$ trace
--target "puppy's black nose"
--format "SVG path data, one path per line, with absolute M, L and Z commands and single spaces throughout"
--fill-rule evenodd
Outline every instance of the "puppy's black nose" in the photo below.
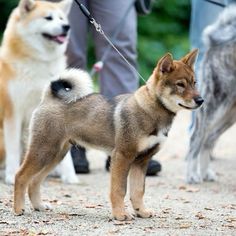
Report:
M 67 25 L 62 25 L 63 31 L 65 33 L 67 33 L 69 31 L 70 27 L 70 25 L 66 24 Z
M 204 101 L 202 97 L 200 96 L 198 96 L 194 98 L 195 103 L 199 106 L 202 105 L 202 104 Z

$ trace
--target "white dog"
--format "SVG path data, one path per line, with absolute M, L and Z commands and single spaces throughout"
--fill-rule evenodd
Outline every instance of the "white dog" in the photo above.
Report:
M 42 91 L 46 84 L 58 78 L 60 73 L 66 68 L 66 62 L 65 51 L 67 46 L 69 27 L 67 16 L 69 12 L 71 4 L 71 0 L 64 0 L 58 3 L 47 2 L 45 1 L 21 0 L 17 8 L 12 13 L 9 19 L 3 38 L 0 57 L 0 134 L 2 134 L 0 138 L 0 160 L 4 155 L 6 158 L 6 175 L 5 180 L 7 184 L 14 184 L 15 175 L 20 163 L 20 158 L 24 152 L 22 143 L 24 134 L 27 133 L 28 124 L 33 110 L 38 104 L 40 100 Z M 61 177 L 64 182 L 74 183 L 78 182 L 74 169 L 71 157 L 68 155 L 61 164 Z

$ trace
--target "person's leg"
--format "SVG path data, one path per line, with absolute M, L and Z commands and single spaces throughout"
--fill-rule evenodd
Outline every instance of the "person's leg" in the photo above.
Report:
M 87 48 L 88 28 L 88 24 L 89 24 L 88 20 L 83 14 L 78 6 L 74 0 L 73 2 L 69 16 L 69 20 L 71 28 L 69 42 L 67 50 L 68 66 L 69 67 L 74 67 L 84 69 L 86 69 L 87 57 Z M 87 2 L 88 1 L 84 0 L 79 1 L 86 6 L 87 6 Z
M 68 63 L 68 67 L 74 67 L 84 69 L 86 69 L 87 61 L 87 52 L 88 30 L 88 25 L 89 23 L 87 18 L 83 14 L 77 4 L 73 0 L 73 5 L 72 5 L 70 14 L 69 15 L 69 20 L 71 27 L 70 38 L 68 47 L 67 51 Z M 86 153 L 84 148 L 80 148 L 72 147 L 71 152 L 76 173 L 89 173 L 89 164 L 86 157 Z M 88 8 L 88 1 L 84 0 L 79 1 Z
M 136 63 L 137 55 L 136 49 L 137 39 L 137 16 L 135 7 L 130 5 L 135 1 L 131 0 L 110 1 L 108 0 L 101 1 L 97 0 L 92 0 L 89 5 L 91 13 L 99 24 L 100 23 L 104 32 L 111 40 L 118 29 L 119 31 L 114 40 L 113 43 L 129 62 L 132 66 L 137 67 Z M 104 59 L 104 66 L 100 74 L 100 89 L 102 94 L 110 98 L 120 94 L 134 92 L 138 87 L 138 75 L 120 56 L 98 32 L 92 27 L 93 38 L 94 38 L 97 60 Z M 154 175 L 162 169 L 160 163 L 151 159 L 148 165 L 147 175 Z M 110 166 L 110 158 L 108 158 L 106 162 L 106 169 L 109 170 Z M 103 58 L 103 57 L 105 52 L 107 57 Z M 122 21 L 125 16 L 124 24 Z
M 86 152 L 85 148 L 78 146 L 72 146 L 71 150 L 71 154 L 72 156 L 75 169 L 76 173 L 81 173 L 85 174 L 90 172 L 89 167 L 89 163 L 86 157 Z
M 125 14 L 134 0 L 125 0 L 115 1 L 105 0 L 101 1 L 97 0 L 91 0 L 90 5 L 91 14 L 92 14 L 98 23 L 100 23 L 105 34 L 110 38 L 112 37 L 123 18 L 123 16 L 125 20 L 117 36 L 113 41 L 114 44 L 132 65 L 136 68 L 136 54 L 137 32 L 137 18 L 134 6 L 133 6 L 125 17 Z M 138 87 L 138 76 L 118 54 L 113 48 L 110 48 L 106 58 L 104 60 L 104 66 L 100 74 L 100 89 L 102 94 L 110 98 L 119 94 L 135 91 Z M 92 31 L 95 44 L 96 54 L 97 59 L 100 60 L 103 56 L 107 48 L 111 47 L 102 35 L 100 35 L 93 27 Z
M 161 165 L 158 161 L 151 159 L 150 159 L 148 163 L 147 168 L 146 175 L 149 176 L 154 176 L 162 170 L 162 166 Z M 109 156 L 106 161 L 105 165 L 105 169 L 108 171 L 110 171 L 111 159 L 111 157 Z

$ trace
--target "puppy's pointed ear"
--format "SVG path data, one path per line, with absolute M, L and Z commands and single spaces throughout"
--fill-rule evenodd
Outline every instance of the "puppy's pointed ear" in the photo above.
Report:
M 195 49 L 193 50 L 182 58 L 181 61 L 192 68 L 193 69 L 195 61 L 196 61 L 198 53 L 198 49 Z
M 173 71 L 174 69 L 173 58 L 171 54 L 169 53 L 166 54 L 166 55 L 161 58 L 158 62 L 157 66 L 158 72 L 165 73 L 169 73 Z
M 67 15 L 69 14 L 71 8 L 72 2 L 72 0 L 64 0 L 60 2 L 59 5 L 63 12 Z
M 20 13 L 24 15 L 31 11 L 33 8 L 34 10 L 35 5 L 35 1 L 33 0 L 21 0 L 19 4 Z

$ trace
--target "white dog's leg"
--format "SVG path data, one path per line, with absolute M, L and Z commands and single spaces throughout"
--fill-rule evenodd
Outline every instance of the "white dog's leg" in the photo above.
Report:
M 60 170 L 58 170 L 62 180 L 64 183 L 75 184 L 79 183 L 79 181 L 74 168 L 73 161 L 69 150 L 66 155 L 62 161 L 57 168 Z
M 20 117 L 13 116 L 13 117 L 4 120 L 4 138 L 6 154 L 6 163 L 5 182 L 8 184 L 14 184 L 15 179 L 15 175 L 18 169 L 20 164 L 21 146 L 21 126 L 22 122 Z

